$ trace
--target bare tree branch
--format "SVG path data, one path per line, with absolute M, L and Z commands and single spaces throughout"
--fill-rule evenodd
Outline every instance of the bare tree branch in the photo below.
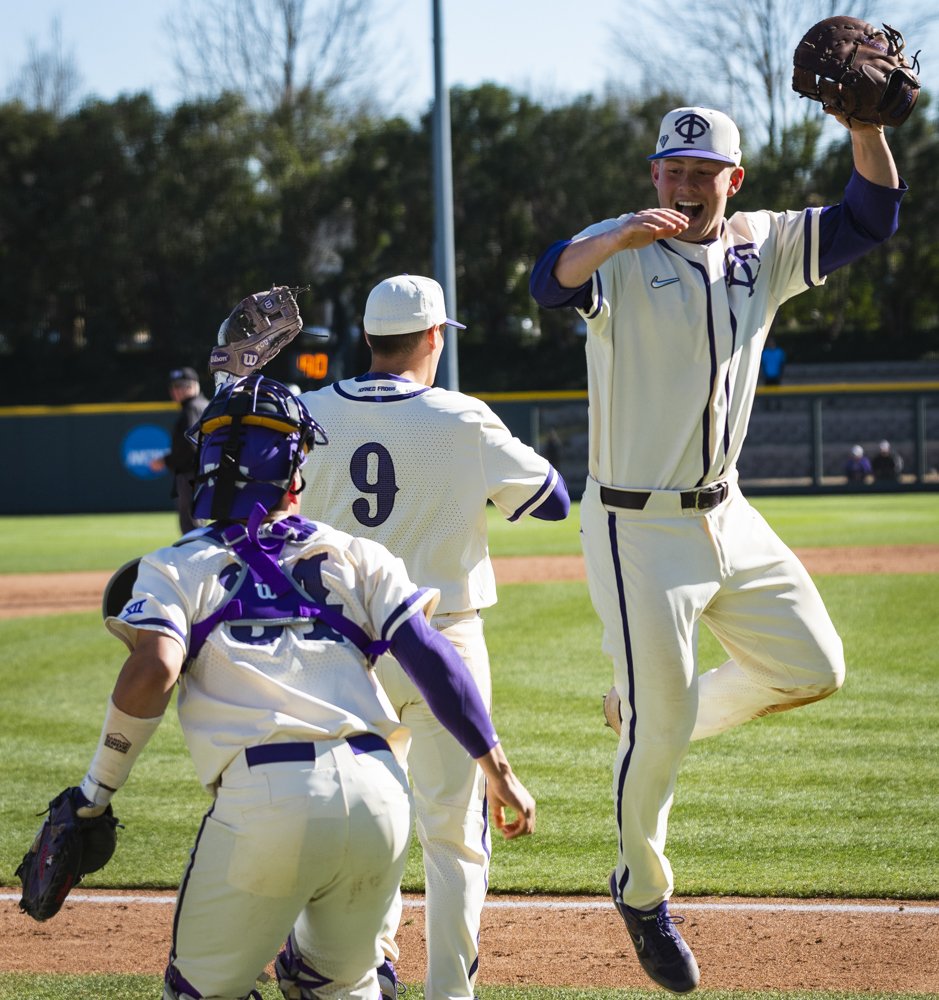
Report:
M 734 5 L 715 5 L 712 0 L 644 0 L 629 5 L 622 28 L 615 34 L 618 47 L 643 66 L 647 80 L 661 80 L 663 45 L 637 44 L 638 39 L 665 38 L 669 57 L 680 67 L 678 78 L 667 83 L 684 87 L 692 99 L 715 105 L 728 112 L 759 144 L 777 149 L 787 128 L 801 119 L 818 117 L 821 107 L 815 102 L 801 102 L 791 89 L 792 55 L 801 37 L 817 21 L 836 15 L 843 6 L 835 0 L 740 0 Z M 934 5 L 920 0 L 876 5 L 870 0 L 856 0 L 851 6 L 851 16 L 878 21 L 896 16 L 898 25 L 909 37 L 939 20 Z
M 11 98 L 19 100 L 29 108 L 45 109 L 59 119 L 71 110 L 77 100 L 83 81 L 73 52 L 64 50 L 60 21 L 56 16 L 50 24 L 49 48 L 40 50 L 36 39 L 31 37 L 28 42 L 28 58 L 12 82 L 9 92 Z
M 174 41 L 174 59 L 183 92 L 190 96 L 214 95 L 224 89 L 242 93 L 251 104 L 265 108 L 292 107 L 303 89 L 335 99 L 363 76 L 370 62 L 367 42 L 375 0 L 321 0 L 308 6 L 307 0 L 202 0 L 182 8 L 164 23 Z

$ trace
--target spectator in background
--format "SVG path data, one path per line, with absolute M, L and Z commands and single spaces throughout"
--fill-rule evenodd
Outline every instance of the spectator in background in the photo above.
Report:
M 878 454 L 872 460 L 871 467 L 875 480 L 886 481 L 897 481 L 903 466 L 903 459 L 897 454 L 892 452 L 888 440 L 880 441 Z
M 196 461 L 196 448 L 186 437 L 186 431 L 195 424 L 208 404 L 208 400 L 202 395 L 197 372 L 189 366 L 170 371 L 169 380 L 169 395 L 176 402 L 181 404 L 181 413 L 172 430 L 171 449 L 164 458 L 165 465 L 175 477 L 175 486 L 171 496 L 177 497 L 177 506 L 181 533 L 186 534 L 197 526 L 192 517 L 192 488 L 190 480 L 194 473 Z
M 871 463 L 864 455 L 863 448 L 859 445 L 855 445 L 851 450 L 851 456 L 846 463 L 845 468 L 845 473 L 849 481 L 858 482 L 863 482 L 866 476 L 871 473 Z
M 546 443 L 544 449 L 544 456 L 547 460 L 555 469 L 559 468 L 561 455 L 561 442 L 556 430 L 557 429 L 551 428 L 548 434 Z
M 761 357 L 761 366 L 765 385 L 780 385 L 783 371 L 786 361 L 785 351 L 777 346 L 774 336 L 768 336 Z

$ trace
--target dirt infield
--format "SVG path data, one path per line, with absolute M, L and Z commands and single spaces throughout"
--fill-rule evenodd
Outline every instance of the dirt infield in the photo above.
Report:
M 52 574 L 23 574 L 0 576 L 0 618 L 99 610 L 104 587 L 111 575 L 110 571 Z M 894 546 L 796 549 L 796 553 L 811 574 L 939 573 L 939 545 Z M 574 581 L 586 579 L 583 555 L 556 555 L 524 557 L 496 557 L 492 560 L 498 584 Z
M 904 546 L 806 548 L 793 550 L 812 575 L 838 574 L 836 575 L 899 573 L 939 573 L 939 545 L 910 545 Z M 568 555 L 519 557 L 494 557 L 492 561 L 498 585 L 505 584 L 586 580 L 586 575 L 583 555 Z
M 671 912 L 686 916 L 682 931 L 698 957 L 704 987 L 731 989 L 817 989 L 939 992 L 939 965 L 933 960 L 939 946 L 939 905 L 877 901 L 736 900 L 674 899 Z M 480 943 L 480 981 L 485 983 L 603 987 L 649 987 L 610 901 L 592 897 L 491 897 L 483 915 Z M 0 891 L 0 971 L 50 973 L 162 973 L 170 945 L 174 892 L 78 890 L 55 919 L 40 925 L 21 913 L 9 889 Z M 109 572 L 0 576 L 0 618 L 98 609 Z M 797 549 L 810 573 L 939 573 L 939 546 Z M 583 557 L 569 556 L 495 558 L 493 562 L 499 584 L 585 580 Z M 426 965 L 424 910 L 421 897 L 408 898 L 398 939 L 402 954 L 397 968 L 404 981 L 422 980 Z
M 738 900 L 674 899 L 671 912 L 686 916 L 682 930 L 699 962 L 703 987 L 731 989 L 822 989 L 938 992 L 939 968 L 933 958 L 939 948 L 939 907 L 930 904 L 848 900 Z M 480 941 L 480 981 L 488 983 L 596 987 L 647 987 L 651 985 L 639 967 L 620 920 L 609 902 L 595 897 L 491 897 L 484 911 Z M 0 900 L 0 937 L 4 942 L 0 971 L 79 973 L 162 973 L 170 943 L 174 893 L 120 893 L 78 889 L 78 896 L 158 897 L 162 902 L 69 902 L 55 919 L 41 925 L 22 914 L 11 899 Z M 426 962 L 424 912 L 420 897 L 408 897 L 398 938 L 402 956 L 396 968 L 404 981 L 423 980 Z

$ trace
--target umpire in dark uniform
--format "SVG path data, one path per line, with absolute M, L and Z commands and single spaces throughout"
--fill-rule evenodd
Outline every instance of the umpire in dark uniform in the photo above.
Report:
M 196 448 L 186 437 L 186 431 L 198 421 L 209 401 L 202 395 L 198 374 L 192 367 L 183 367 L 169 372 L 169 394 L 174 401 L 181 404 L 181 413 L 172 430 L 171 449 L 165 456 L 165 465 L 175 477 L 174 494 L 177 498 L 178 513 L 181 533 L 185 534 L 196 527 L 192 517 L 192 492 L 191 479 L 194 473 L 196 461 Z

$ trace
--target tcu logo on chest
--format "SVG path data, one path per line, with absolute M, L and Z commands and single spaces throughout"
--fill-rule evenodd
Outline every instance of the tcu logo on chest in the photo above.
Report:
M 754 294 L 755 286 L 759 274 L 761 263 L 759 252 L 755 244 L 751 243 L 730 245 L 725 252 L 726 283 L 729 289 L 736 285 L 748 288 L 748 298 Z

